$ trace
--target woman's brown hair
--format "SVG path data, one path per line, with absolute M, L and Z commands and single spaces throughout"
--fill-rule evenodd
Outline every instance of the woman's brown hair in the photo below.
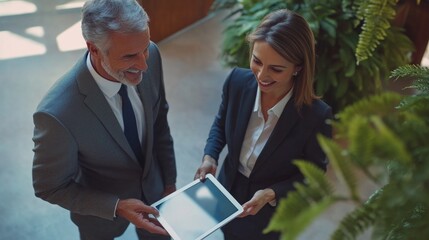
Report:
M 304 105 L 310 105 L 313 100 L 319 98 L 314 91 L 313 85 L 315 70 L 315 42 L 313 33 L 305 19 L 298 14 L 286 9 L 281 9 L 266 15 L 257 28 L 252 33 L 248 35 L 247 39 L 250 45 L 250 52 L 252 53 L 255 41 L 262 41 L 266 42 L 277 52 L 287 60 L 302 68 L 293 79 L 294 83 L 294 96 L 295 104 L 299 109 Z

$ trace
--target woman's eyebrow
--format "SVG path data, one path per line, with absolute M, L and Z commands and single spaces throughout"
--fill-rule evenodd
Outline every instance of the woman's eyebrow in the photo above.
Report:
M 277 65 L 273 64 L 275 65 L 268 65 L 271 67 L 286 68 L 287 68 L 287 66 L 281 65 Z M 261 61 L 256 55 L 252 54 L 253 57 L 259 61 Z
M 281 65 L 270 65 L 271 67 L 282 68 L 287 68 L 287 66 Z

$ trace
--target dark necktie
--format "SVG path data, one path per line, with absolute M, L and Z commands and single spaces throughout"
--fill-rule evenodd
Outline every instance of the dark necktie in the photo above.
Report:
M 120 89 L 119 93 L 122 99 L 122 113 L 124 125 L 124 133 L 133 151 L 141 165 L 144 166 L 143 161 L 143 156 L 137 128 L 135 115 L 127 92 L 127 86 L 123 84 Z

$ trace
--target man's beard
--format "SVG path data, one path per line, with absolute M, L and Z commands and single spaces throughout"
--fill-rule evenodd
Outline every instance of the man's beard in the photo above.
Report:
M 101 64 L 103 68 L 108 74 L 121 83 L 127 85 L 132 86 L 136 85 L 133 80 L 129 80 L 125 75 L 125 71 L 121 71 L 115 72 L 111 69 L 110 65 L 104 61 L 101 61 Z M 140 74 L 140 79 L 142 78 L 141 75 L 143 74 Z M 137 85 L 139 83 L 138 81 Z

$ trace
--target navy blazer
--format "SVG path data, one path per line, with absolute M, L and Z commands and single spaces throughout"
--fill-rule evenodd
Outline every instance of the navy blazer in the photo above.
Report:
M 269 187 L 275 191 L 277 200 L 285 196 L 289 191 L 294 189 L 294 182 L 303 180 L 303 176 L 294 164 L 292 160 L 301 159 L 309 161 L 326 170 L 326 157 L 319 145 L 316 137 L 319 133 L 331 138 L 331 126 L 326 123 L 327 119 L 332 118 L 332 111 L 330 106 L 320 100 L 314 100 L 311 106 L 304 105 L 299 113 L 295 105 L 293 95 L 283 110 L 276 126 L 259 156 L 249 177 L 249 183 L 245 192 L 245 196 L 234 196 L 239 199 L 250 200 L 255 192 Z M 248 69 L 234 68 L 227 78 L 223 87 L 222 99 L 218 113 L 210 130 L 204 153 L 218 160 L 220 152 L 226 145 L 228 151 L 224 162 L 219 173 L 219 181 L 230 191 L 238 172 L 240 154 L 247 127 L 255 102 L 257 87 L 257 81 L 253 73 Z

